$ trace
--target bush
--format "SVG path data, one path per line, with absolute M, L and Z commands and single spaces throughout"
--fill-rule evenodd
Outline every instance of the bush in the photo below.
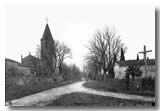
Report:
M 149 78 L 143 78 L 142 81 L 142 88 L 146 90 L 155 90 L 155 77 L 153 80 L 150 76 Z
M 64 81 L 67 80 L 80 80 L 81 78 L 81 74 L 80 70 L 77 66 L 73 64 L 74 65 L 69 65 L 63 64 L 63 67 L 61 75 L 62 75 Z

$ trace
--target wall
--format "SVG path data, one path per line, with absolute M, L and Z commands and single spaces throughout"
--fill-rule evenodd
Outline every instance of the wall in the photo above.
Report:
M 6 72 L 4 73 L 8 73 L 9 69 L 13 69 L 12 68 L 16 69 L 18 65 L 19 64 L 15 62 L 5 61 L 5 70 Z
M 117 65 L 116 63 L 114 67 L 115 78 L 118 79 L 123 79 L 125 76 L 125 70 L 128 68 L 126 67 L 119 67 L 118 63 Z
M 23 73 L 25 75 L 32 75 L 32 68 L 19 65 L 17 68 L 18 68 L 18 72 L 21 73 Z
M 147 65 L 147 72 L 145 76 L 145 67 L 143 65 L 140 69 L 144 72 L 142 74 L 142 78 L 148 77 L 155 78 L 155 73 L 156 69 L 155 68 L 155 64 L 154 66 L 150 65 Z
M 9 61 L 5 61 L 5 69 L 6 73 L 5 71 L 6 75 L 4 76 L 6 76 L 5 80 L 6 84 L 6 88 L 8 85 L 22 85 L 29 84 L 32 80 L 34 77 L 32 70 L 32 68 L 19 65 L 18 63 Z
M 152 65 L 147 65 L 147 72 L 145 76 L 145 72 L 144 68 L 145 70 L 144 66 L 141 66 L 140 69 L 142 72 L 142 76 L 140 77 L 144 78 L 148 77 L 155 78 L 155 73 L 156 69 L 155 68 L 155 64 L 154 66 Z M 115 78 L 117 79 L 121 79 L 125 77 L 125 71 L 128 67 L 127 66 L 119 67 L 118 63 L 117 65 L 116 63 L 114 67 Z

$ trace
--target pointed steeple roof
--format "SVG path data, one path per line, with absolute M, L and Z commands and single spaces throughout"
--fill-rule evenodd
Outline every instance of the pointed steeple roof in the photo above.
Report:
M 53 40 L 52 36 L 48 23 L 47 23 L 42 37 L 41 40 Z

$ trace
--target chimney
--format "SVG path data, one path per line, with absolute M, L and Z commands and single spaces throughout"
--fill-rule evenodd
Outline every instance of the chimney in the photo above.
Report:
M 29 52 L 29 55 L 31 55 L 31 52 Z

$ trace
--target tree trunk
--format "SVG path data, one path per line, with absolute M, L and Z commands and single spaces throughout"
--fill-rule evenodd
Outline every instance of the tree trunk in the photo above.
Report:
M 106 78 L 106 75 L 107 69 L 104 69 L 103 79 L 105 82 Z
M 132 74 L 132 80 L 134 80 L 135 76 L 135 74 Z
M 62 64 L 60 64 L 59 67 L 59 74 L 63 73 L 62 72 Z

